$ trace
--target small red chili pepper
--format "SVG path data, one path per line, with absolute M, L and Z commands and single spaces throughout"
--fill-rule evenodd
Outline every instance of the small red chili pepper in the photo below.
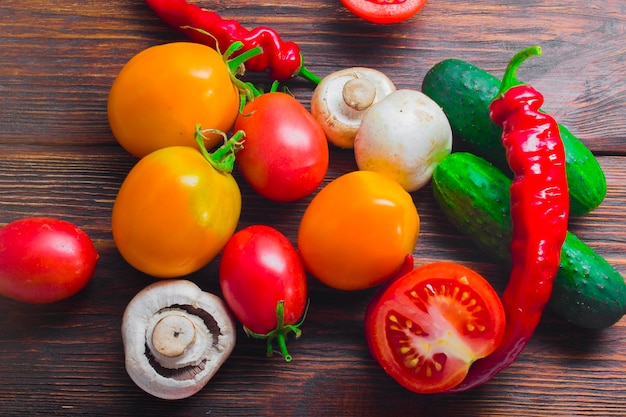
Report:
M 146 0 L 146 4 L 167 24 L 183 33 L 192 41 L 210 46 L 215 49 L 226 50 L 234 41 L 241 41 L 244 45 L 240 52 L 244 52 L 259 46 L 263 49 L 263 53 L 245 61 L 245 69 L 254 72 L 263 72 L 269 69 L 269 77 L 274 80 L 282 81 L 296 76 L 300 76 L 317 84 L 322 80 L 305 67 L 299 47 L 296 43 L 283 41 L 274 29 L 262 26 L 249 30 L 243 28 L 236 20 L 224 20 L 216 13 L 199 7 L 184 0 Z
M 506 70 L 499 93 L 490 105 L 490 116 L 493 121 L 503 127 L 502 142 L 506 149 L 508 162 L 514 173 L 514 179 L 510 190 L 513 237 L 510 248 L 512 257 L 512 269 L 509 282 L 503 293 L 503 305 L 505 309 L 507 324 L 504 337 L 500 345 L 491 355 L 474 363 L 464 381 L 448 392 L 457 392 L 469 390 L 488 381 L 517 358 L 532 335 L 550 298 L 554 279 L 559 268 L 561 248 L 566 235 L 569 210 L 568 189 L 565 168 L 565 155 L 557 123 L 552 117 L 539 111 L 544 97 L 532 87 L 521 84 L 516 77 L 517 68 L 528 57 L 541 54 L 541 47 L 535 46 L 520 51 L 513 57 Z

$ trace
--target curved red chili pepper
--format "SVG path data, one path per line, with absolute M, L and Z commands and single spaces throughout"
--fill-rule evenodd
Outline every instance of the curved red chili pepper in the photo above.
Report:
M 274 29 L 263 26 L 248 30 L 241 26 L 236 20 L 224 20 L 216 13 L 199 7 L 184 0 L 146 0 L 146 4 L 167 24 L 183 33 L 192 41 L 210 46 L 223 52 L 235 41 L 240 41 L 244 44 L 241 53 L 259 46 L 263 49 L 263 53 L 250 59 L 245 62 L 246 69 L 253 72 L 263 72 L 269 69 L 269 77 L 274 80 L 282 81 L 299 75 L 317 84 L 320 82 L 320 78 L 308 70 L 303 63 L 303 58 L 299 47 L 296 43 L 283 41 Z
M 499 94 L 490 105 L 490 118 L 503 127 L 502 142 L 506 149 L 508 162 L 515 175 L 510 191 L 513 237 L 511 245 L 512 269 L 509 282 L 503 293 L 503 304 L 505 309 L 507 324 L 504 337 L 500 345 L 491 355 L 474 363 L 464 381 L 448 392 L 458 392 L 471 389 L 488 381 L 517 358 L 532 335 L 550 298 L 554 279 L 559 268 L 561 248 L 566 235 L 569 209 L 569 201 L 565 165 L 565 155 L 557 123 L 552 117 L 539 111 L 544 97 L 532 87 L 523 85 L 516 79 L 516 68 L 530 56 L 542 53 L 538 46 L 522 50 L 514 56 L 507 68 Z

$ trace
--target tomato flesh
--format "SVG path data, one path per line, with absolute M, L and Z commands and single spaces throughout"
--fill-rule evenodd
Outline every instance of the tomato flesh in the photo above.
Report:
M 399 23 L 408 19 L 420 11 L 426 3 L 426 0 L 341 0 L 344 6 L 354 14 L 359 17 L 372 23 L 385 24 Z
M 496 292 L 483 277 L 469 268 L 450 262 L 437 262 L 415 269 L 382 289 L 368 307 L 366 315 L 366 333 L 370 350 L 385 371 L 404 387 L 417 393 L 432 393 L 441 392 L 456 386 L 465 378 L 471 363 L 492 353 L 503 338 L 505 323 L 504 309 Z

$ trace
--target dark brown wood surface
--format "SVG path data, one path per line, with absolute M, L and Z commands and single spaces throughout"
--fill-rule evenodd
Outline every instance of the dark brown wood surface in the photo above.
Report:
M 107 93 L 118 71 L 131 56 L 149 46 L 183 38 L 162 23 L 141 0 L 78 1 L 4 0 L 0 4 L 0 225 L 25 217 L 44 215 L 66 219 L 82 227 L 92 238 L 101 256 L 95 276 L 85 290 L 66 300 L 41 307 L 0 299 L 0 416 L 47 415 L 74 416 L 458 416 L 626 416 L 626 319 L 603 331 L 585 331 L 569 325 L 547 312 L 531 341 L 517 361 L 489 383 L 473 391 L 456 395 L 415 395 L 397 385 L 368 355 L 363 334 L 362 313 L 375 290 L 347 293 L 331 290 L 311 279 L 311 306 L 301 339 L 288 342 L 294 361 L 286 364 L 280 357 L 265 358 L 263 342 L 247 339 L 241 330 L 233 354 L 204 390 L 186 400 L 170 402 L 153 398 L 135 386 L 125 372 L 120 328 L 122 314 L 130 298 L 153 280 L 124 263 L 111 239 L 110 214 L 117 189 L 136 160 L 120 148 L 109 130 L 106 112 Z M 602 206 L 589 215 L 571 220 L 571 229 L 620 271 L 626 274 L 626 174 L 623 167 L 626 156 L 626 3 L 622 0 L 473 0 L 431 0 L 417 16 L 397 26 L 376 26 L 356 19 L 336 0 L 279 1 L 265 2 L 233 0 L 197 3 L 250 27 L 267 24 L 300 45 L 309 69 L 322 76 L 348 66 L 370 66 L 386 72 L 399 87 L 419 89 L 424 74 L 435 63 L 450 56 L 468 60 L 500 76 L 514 51 L 538 43 L 545 52 L 521 68 L 520 76 L 545 94 L 547 109 L 595 152 L 607 176 L 608 194 Z M 415 253 L 417 265 L 436 260 L 454 260 L 473 267 L 501 288 L 508 274 L 487 255 L 480 253 L 442 218 L 428 186 L 413 195 L 423 223 Z M 244 201 L 240 227 L 258 223 L 274 225 L 294 241 L 300 217 L 309 199 L 286 205 L 272 204 L 258 197 L 240 180 Z M 327 181 L 356 167 L 350 152 L 333 149 Z M 219 293 L 216 270 L 220 258 L 189 278 L 208 291 Z M 305 81 L 293 80 L 287 85 L 307 107 L 313 87 Z M 263 73 L 249 79 L 266 83 Z

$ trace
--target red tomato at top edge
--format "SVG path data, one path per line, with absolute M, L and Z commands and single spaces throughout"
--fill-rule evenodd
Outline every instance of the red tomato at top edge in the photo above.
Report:
M 99 257 L 89 237 L 75 225 L 63 220 L 46 218 L 25 218 L 8 224 L 0 229 L 0 294 L 18 301 L 36 304 L 42 304 L 61 300 L 75 294 L 88 284 L 93 274 Z
M 398 23 L 408 19 L 414 15 L 423 8 L 427 0 L 341 0 L 345 7 L 357 16 L 372 23 L 383 24 L 387 24 Z
M 493 288 L 481 275 L 466 267 L 450 262 L 436 262 L 418 268 L 383 287 L 370 303 L 366 312 L 365 325 L 367 342 L 372 354 L 387 373 L 405 388 L 418 393 L 433 393 L 446 391 L 462 382 L 473 362 L 492 353 L 502 340 L 505 327 L 505 313 L 499 297 Z
M 234 127 L 234 131 L 243 130 L 246 134 L 243 147 L 237 154 L 236 159 L 237 166 L 245 179 L 257 193 L 271 200 L 279 202 L 291 202 L 307 196 L 319 187 L 326 174 L 329 161 L 328 143 L 322 128 L 314 117 L 291 95 L 280 92 L 271 92 L 260 95 L 246 105 L 243 111 L 237 118 Z
M 297 252 L 289 240 L 281 233 L 272 227 L 261 225 L 255 225 L 243 229 L 234 234 L 223 249 L 219 272 L 220 283 L 224 298 L 238 320 L 248 329 L 257 334 L 266 334 L 277 327 L 276 307 L 279 301 L 284 300 L 284 324 L 295 325 L 302 319 L 307 303 L 307 284 L 305 270 Z

